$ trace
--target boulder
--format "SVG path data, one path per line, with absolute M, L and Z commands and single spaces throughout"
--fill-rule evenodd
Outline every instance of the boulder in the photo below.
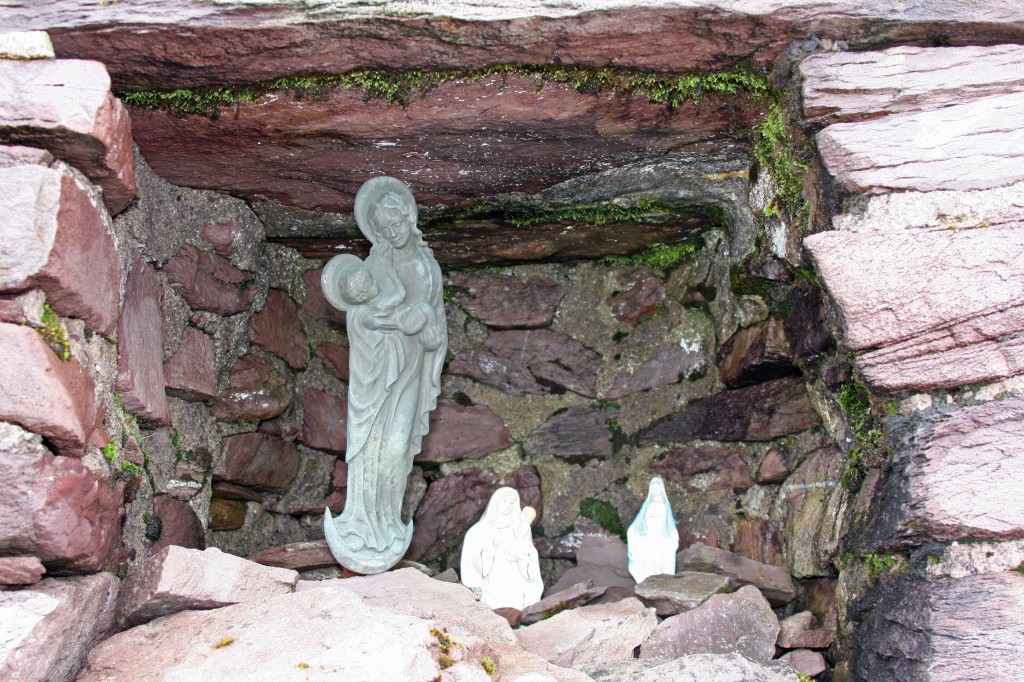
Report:
M 785 662 L 795 670 L 800 672 L 809 677 L 813 677 L 818 675 L 827 670 L 828 666 L 823 656 L 820 652 L 803 649 L 798 649 L 786 653 L 778 659 Z
M 164 377 L 167 394 L 180 399 L 190 401 L 204 401 L 216 398 L 219 394 L 215 364 L 215 351 L 212 339 L 206 334 L 193 327 L 185 327 L 180 343 L 175 353 L 164 362 Z
M 928 391 L 1002 379 L 1024 371 L 1024 343 L 1017 337 L 1024 328 L 1024 271 L 1024 223 L 1018 222 L 972 230 L 940 230 L 882 233 L 825 232 L 804 239 L 823 284 L 839 309 L 846 344 L 857 353 L 856 361 L 868 385 L 887 391 Z
M 448 277 L 448 285 L 454 288 L 454 298 L 468 313 L 490 327 L 498 329 L 533 328 L 547 327 L 552 321 L 556 310 L 566 291 L 565 284 L 546 277 L 535 276 L 517 277 L 481 272 L 462 273 L 453 271 Z
M 294 369 L 300 369 L 308 363 L 310 355 L 309 349 L 296 306 L 288 294 L 279 289 L 270 289 L 262 310 L 252 317 L 249 327 L 249 339 L 256 346 L 283 359 Z
M 291 593 L 299 577 L 296 571 L 266 566 L 210 548 L 202 551 L 175 546 L 169 546 L 132 569 L 126 578 L 121 590 L 118 606 L 118 622 L 122 628 L 132 627 L 159 617 L 187 610 L 213 609 L 237 603 L 259 603 L 277 595 Z
M 816 627 L 814 614 L 810 611 L 803 611 L 780 621 L 780 630 L 776 645 L 784 649 L 827 649 L 837 638 L 836 628 Z M 812 676 L 818 673 L 806 673 Z M 805 672 L 803 668 L 797 668 Z
M 748 585 L 734 593 L 713 595 L 702 605 L 697 608 L 666 619 L 659 625 L 654 633 L 641 647 L 640 659 L 669 660 L 690 654 L 703 653 L 724 654 L 737 653 L 756 662 L 767 662 L 775 656 L 775 643 L 779 630 L 778 620 L 768 603 L 755 587 Z
M 230 384 L 228 389 L 221 393 L 217 401 L 210 409 L 210 413 L 218 419 L 233 420 L 259 420 L 270 419 L 279 415 L 287 408 L 291 401 L 291 396 L 286 381 L 265 360 L 249 353 L 237 361 L 230 371 Z
M 660 442 L 700 439 L 731 441 L 768 441 L 817 426 L 820 420 L 809 399 L 802 379 L 787 378 L 769 381 L 742 388 L 726 391 L 692 401 L 681 411 L 641 434 L 640 441 L 642 445 Z
M 31 555 L 39 559 L 51 575 L 98 572 L 119 542 L 124 486 L 97 478 L 79 459 L 54 456 L 42 446 L 39 436 L 28 433 L 16 426 L 0 422 L 0 486 L 5 492 L 0 498 L 0 555 L 11 556 Z
M 96 422 L 96 408 L 93 380 L 76 359 L 62 361 L 34 329 L 26 326 L 0 323 L 0 384 L 5 388 L 0 393 L 0 419 L 18 424 L 45 437 L 60 455 L 80 457 Z
M 18 144 L 45 148 L 58 158 L 77 168 L 103 189 L 103 201 L 112 215 L 124 209 L 135 196 L 136 186 L 131 123 L 125 108 L 110 92 L 111 82 L 105 66 L 100 62 L 72 60 L 49 60 L 15 61 L 0 60 L 0 144 Z
M 39 582 L 46 570 L 38 558 L 34 556 L 6 556 L 0 558 L 0 585 L 6 586 L 15 585 L 31 585 Z
M 49 682 L 73 680 L 82 666 L 91 647 L 112 631 L 119 585 L 118 579 L 110 573 L 101 572 L 92 575 L 62 578 L 48 578 L 22 590 L 0 592 L 0 620 L 4 625 L 4 635 L 0 650 L 0 677 L 21 682 Z
M 636 596 L 647 605 L 655 608 L 658 616 L 663 617 L 674 615 L 695 609 L 713 595 L 724 591 L 732 585 L 729 576 L 691 571 L 682 571 L 674 575 L 654 575 L 646 578 L 635 587 Z
M 519 615 L 519 623 L 529 625 L 549 618 L 561 612 L 579 607 L 606 593 L 607 587 L 603 586 L 594 587 L 591 583 L 579 583 L 568 588 L 550 595 L 531 605 L 526 606 Z
M 192 309 L 211 312 L 221 315 L 232 315 L 248 310 L 251 306 L 256 293 L 250 277 L 234 267 L 224 258 L 214 253 L 204 253 L 190 245 L 184 245 L 180 252 L 164 264 L 163 270 L 171 283 Z
M 0 237 L 7 246 L 0 257 L 0 291 L 14 291 L 37 287 L 45 291 L 49 305 L 62 316 L 78 318 L 108 338 L 113 336 L 117 324 L 120 283 L 120 260 L 108 229 L 102 207 L 96 206 L 86 190 L 70 171 L 59 167 L 49 168 L 38 164 L 0 168 L 0 196 L 4 196 L 5 219 L 0 229 Z
M 734 448 L 707 446 L 698 446 L 668 451 L 657 456 L 649 467 L 652 472 L 688 491 L 747 490 L 754 484 L 744 452 Z
M 702 543 L 695 543 L 680 552 L 677 557 L 677 571 L 686 570 L 715 573 L 729 577 L 735 584 L 755 586 L 773 606 L 783 606 L 796 598 L 796 588 L 788 570 L 779 566 L 766 565 Z
M 300 455 L 295 445 L 273 437 L 258 433 L 246 433 L 227 437 L 223 440 L 222 453 L 213 471 L 214 480 L 224 480 L 267 490 L 284 491 L 295 477 L 300 463 Z
M 528 456 L 540 457 L 546 455 L 552 455 L 568 461 L 584 461 L 595 458 L 604 458 L 612 455 L 612 432 L 608 424 L 616 413 L 614 410 L 589 407 L 574 407 L 554 415 L 532 433 L 522 446 Z
M 303 417 L 302 430 L 298 437 L 299 441 L 312 448 L 342 454 L 346 453 L 347 441 L 347 412 L 348 402 L 346 398 L 307 387 L 303 397 Z
M 134 414 L 144 423 L 155 426 L 170 426 L 171 418 L 165 391 L 166 385 L 163 371 L 164 319 L 161 307 L 161 284 L 155 269 L 136 255 L 125 285 L 125 296 L 118 328 L 118 364 L 115 384 L 125 409 Z
M 434 462 L 438 463 L 464 459 L 477 459 L 512 445 L 513 441 L 502 420 L 485 405 L 463 406 L 453 401 L 441 399 L 430 415 L 430 430 L 422 442 L 422 452 L 415 457 L 415 462 Z
M 589 672 L 632 659 L 634 649 L 642 644 L 659 626 L 653 609 L 646 607 L 636 598 L 628 598 L 615 603 L 586 606 L 561 612 L 530 626 L 517 630 L 516 634 L 525 649 L 557 665 Z
M 190 505 L 167 495 L 157 495 L 154 500 L 151 522 L 156 523 L 159 530 L 158 537 L 152 542 L 149 552 L 150 556 L 158 553 L 168 546 L 176 546 L 201 550 L 206 548 L 206 533 L 202 522 Z

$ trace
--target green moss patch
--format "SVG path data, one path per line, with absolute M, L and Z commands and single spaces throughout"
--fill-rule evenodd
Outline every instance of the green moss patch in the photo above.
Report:
M 601 527 L 625 540 L 626 530 L 618 512 L 610 503 L 594 498 L 586 498 L 580 502 L 580 516 L 588 518 L 598 523 Z

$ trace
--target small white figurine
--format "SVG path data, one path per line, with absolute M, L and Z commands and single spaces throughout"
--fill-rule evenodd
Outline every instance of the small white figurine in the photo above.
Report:
M 679 541 L 678 533 L 672 510 L 665 491 L 664 482 L 661 477 L 656 476 L 650 481 L 648 494 L 637 516 L 627 530 L 627 542 L 628 570 L 638 584 L 649 576 L 661 574 L 674 575 Z
M 518 491 L 509 487 L 501 487 L 493 494 L 481 519 L 468 530 L 464 541 L 461 560 L 461 576 L 463 584 L 481 594 L 481 600 L 492 608 L 509 607 L 521 609 L 540 600 L 544 587 L 540 574 L 538 554 L 533 544 L 530 526 L 536 517 L 536 512 L 530 505 L 521 509 Z

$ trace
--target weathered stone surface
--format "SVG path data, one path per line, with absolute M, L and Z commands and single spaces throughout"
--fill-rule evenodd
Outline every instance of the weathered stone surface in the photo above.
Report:
M 1014 151 L 1024 147 L 1024 133 L 1017 124 L 1024 114 L 1024 94 L 1016 92 L 929 111 L 903 113 L 863 122 L 835 124 L 818 133 L 815 139 L 828 171 L 843 188 L 854 193 L 876 193 L 895 190 L 976 190 L 1009 185 L 1024 179 L 1019 157 Z
M 264 508 L 272 512 L 292 515 L 323 512 L 331 484 L 332 472 L 338 459 L 333 455 L 309 450 L 300 451 L 300 461 L 297 473 L 286 491 L 282 495 L 268 494 L 263 499 Z
M 735 553 L 747 558 L 764 564 L 783 565 L 782 549 L 778 530 L 773 523 L 764 519 L 744 519 L 738 522 L 732 548 Z
M 285 491 L 295 476 L 299 468 L 300 456 L 295 445 L 273 437 L 257 433 L 245 433 L 224 438 L 222 453 L 214 469 L 213 476 L 215 480 L 225 480 L 266 490 Z
M 224 257 L 211 253 L 204 253 L 189 245 L 185 245 L 178 254 L 164 264 L 163 272 L 192 309 L 207 311 L 222 315 L 232 315 L 250 309 L 256 292 L 246 274 L 235 268 Z
M 773 446 L 768 450 L 756 469 L 755 478 L 759 483 L 778 483 L 784 481 L 790 472 L 789 465 L 787 460 L 786 453 L 781 447 Z
M 577 517 L 572 530 L 564 535 L 554 538 L 547 538 L 543 537 L 535 539 L 535 545 L 540 557 L 558 559 L 576 559 L 577 552 L 584 537 L 593 535 L 598 536 L 607 536 L 611 534 L 594 521 L 585 517 Z
M 325 539 L 315 541 L 294 543 L 264 550 L 250 557 L 251 560 L 264 565 L 290 569 L 300 572 L 320 568 L 335 566 L 337 562 L 331 553 Z
M 882 115 L 931 110 L 1019 91 L 1024 85 L 1024 49 L 1017 45 L 996 45 L 988 47 L 930 48 L 901 46 L 875 52 L 838 52 L 812 54 L 799 64 L 803 77 L 802 93 L 805 118 L 814 123 L 847 122 L 875 118 Z
M 49 36 L 43 31 L 26 31 L 22 32 L 8 32 L 0 33 L 0 59 L 54 59 L 55 55 Z
M 633 589 L 636 584 L 628 570 L 626 544 L 616 536 L 584 536 L 576 553 L 577 566 L 568 570 L 556 583 L 545 590 L 546 594 L 551 595 L 582 582 L 611 588 L 622 587 Z
M 568 588 L 550 595 L 531 605 L 526 606 L 519 614 L 519 624 L 528 625 L 547 619 L 558 613 L 581 606 L 607 592 L 607 587 L 603 586 L 595 587 L 587 583 L 579 583 Z
M 635 587 L 636 596 L 647 605 L 655 608 L 658 616 L 663 617 L 674 615 L 697 608 L 713 595 L 724 591 L 732 584 L 729 576 L 691 571 L 681 571 L 673 576 L 661 575 L 649 576 Z
M 286 381 L 263 359 L 251 354 L 239 359 L 231 369 L 229 388 L 222 393 L 215 404 L 210 409 L 210 413 L 218 419 L 237 420 L 259 420 L 270 419 L 279 415 L 287 408 L 291 401 L 291 396 Z
M 27 165 L 36 165 L 48 168 L 53 164 L 54 158 L 47 150 L 17 145 L 0 145 L 0 168 L 6 168 Z
M 802 611 L 781 621 L 779 635 L 777 641 L 778 646 L 785 649 L 825 649 L 835 641 L 837 634 L 835 628 L 815 627 L 816 623 L 814 615 L 811 611 Z
M 89 61 L 62 60 L 0 61 L 0 80 L 4 92 L 0 99 L 0 143 L 42 147 L 83 172 L 96 184 L 103 188 L 104 201 L 111 214 L 121 212 L 135 196 L 136 188 L 131 122 L 124 106 L 110 92 L 110 79 L 103 64 Z
M 554 317 L 555 312 L 565 293 L 566 285 L 546 277 L 514 277 L 483 272 L 463 273 L 453 272 L 448 275 L 449 286 L 455 287 L 454 299 L 471 315 L 490 327 L 497 329 L 536 328 L 549 326 Z
M 729 577 L 737 584 L 757 587 L 768 601 L 775 606 L 782 606 L 796 598 L 796 589 L 789 571 L 782 567 L 766 565 L 702 543 L 695 543 L 680 552 L 677 558 L 677 571 L 688 570 L 717 573 Z
M 244 501 L 245 502 L 250 501 L 261 502 L 263 498 L 263 494 L 258 491 L 224 481 L 216 481 L 211 485 L 213 497 L 228 500 Z
M 225 257 L 231 256 L 234 250 L 235 241 L 244 228 L 238 220 L 229 220 L 229 221 L 207 224 L 201 230 L 201 235 L 213 248 L 216 253 Z
M 533 469 L 522 469 L 499 481 L 492 474 L 472 469 L 454 473 L 437 480 L 430 485 L 414 517 L 414 536 L 406 557 L 414 561 L 429 562 L 450 553 L 455 549 L 457 555 L 461 550 L 461 543 L 466 531 L 478 521 L 492 493 L 500 486 L 510 486 L 518 490 L 522 504 L 532 506 L 541 513 L 540 480 Z M 450 558 L 449 565 L 458 565 L 458 561 Z
M 732 388 L 745 386 L 768 380 L 799 373 L 789 355 L 789 347 L 782 324 L 772 318 L 765 322 L 739 330 L 723 345 L 718 354 L 719 375 L 724 384 Z
M 615 410 L 584 407 L 569 409 L 552 417 L 532 433 L 523 445 L 525 452 L 531 456 L 553 455 L 571 461 L 584 461 L 594 458 L 603 458 L 612 455 L 612 433 L 607 421 L 615 414 Z
M 5 492 L 0 498 L 0 554 L 11 556 L 31 555 L 40 558 L 50 574 L 86 573 L 98 571 L 119 540 L 124 486 L 99 479 L 78 459 L 54 456 L 42 446 L 40 436 L 29 434 L 16 426 L 0 422 L 0 486 Z
M 785 533 L 787 563 L 794 577 L 802 578 L 828 575 L 831 571 L 831 563 L 839 548 L 842 521 L 849 497 L 845 487 L 840 482 L 847 462 L 841 452 L 833 448 L 822 448 L 811 454 L 786 481 L 783 487 L 787 508 Z
M 619 274 L 616 281 L 628 287 L 625 291 L 616 292 L 607 298 L 606 302 L 615 318 L 621 322 L 634 325 L 653 314 L 658 308 L 665 297 L 664 287 L 662 281 L 645 268 L 641 268 Z
M 1024 398 L 1010 399 L 967 407 L 921 426 L 910 437 L 910 442 L 901 449 L 893 464 L 895 473 L 888 485 L 880 487 L 871 507 L 879 513 L 879 519 L 869 536 L 867 543 L 910 544 L 917 545 L 923 542 L 945 542 L 967 538 L 1007 539 L 1024 537 L 1024 501 L 1016 492 L 1022 464 L 1019 452 L 1021 439 L 1024 435 Z
M 219 394 L 215 365 L 215 351 L 212 339 L 206 334 L 193 327 L 185 327 L 178 350 L 164 363 L 164 377 L 167 394 L 184 400 L 201 401 L 216 398 Z
M 342 346 L 326 343 L 319 346 L 316 351 L 315 355 L 324 364 L 325 368 L 339 380 L 347 382 L 349 378 L 349 348 L 346 346 Z
M 708 446 L 698 446 L 669 451 L 658 456 L 649 467 L 651 471 L 686 490 L 699 491 L 733 490 L 740 491 L 750 488 L 753 483 L 744 453 L 738 449 Z
M 635 370 L 623 369 L 616 377 L 611 387 L 603 395 L 610 400 L 620 398 L 659 386 L 674 384 L 705 368 L 706 360 L 699 344 L 690 344 L 685 338 L 679 341 L 670 340 L 656 346 Z
M 118 579 L 110 573 L 101 572 L 93 575 L 56 579 L 48 578 L 24 590 L 0 592 L 0 620 L 4 625 L 3 643 L 0 647 L 0 677 L 21 682 L 48 682 L 74 679 L 94 643 L 108 635 L 112 628 L 119 585 Z
M 208 529 L 215 531 L 221 531 L 236 530 L 244 524 L 246 513 L 246 509 L 243 501 L 214 497 L 210 499 Z
M 151 425 L 170 425 L 170 413 L 165 392 L 165 380 L 163 370 L 164 320 L 161 308 L 161 285 L 155 269 L 137 256 L 128 276 L 122 310 L 118 328 L 118 366 L 116 385 L 125 409 L 139 417 L 144 422 Z
M 301 309 L 303 313 L 339 329 L 345 329 L 346 321 L 346 313 L 330 305 L 323 293 L 321 283 L 322 269 L 307 270 L 303 275 L 303 279 L 307 294 L 307 298 Z M 337 250 L 330 255 L 337 255 Z
M 118 609 L 118 621 L 122 628 L 135 626 L 159 617 L 187 610 L 212 609 L 243 602 L 258 603 L 277 595 L 291 593 L 299 577 L 296 571 L 263 565 L 210 548 L 203 551 L 175 546 L 169 546 L 133 569 L 126 578 L 120 594 Z
M 804 239 L 823 283 L 840 310 L 845 340 L 850 349 L 860 353 L 855 360 L 871 386 L 891 391 L 919 391 L 947 388 L 1008 377 L 1024 372 L 1024 343 L 1017 337 L 1024 328 L 1024 308 L 1020 303 L 1024 290 L 1024 223 L 1018 222 L 984 229 L 876 234 L 840 232 L 821 233 Z
M 462 406 L 453 401 L 441 399 L 430 415 L 430 431 L 424 439 L 421 453 L 415 457 L 415 462 L 445 462 L 462 459 L 477 459 L 514 443 L 502 420 L 484 405 Z
M 6 246 L 0 259 L 0 292 L 38 287 L 46 292 L 48 302 L 59 315 L 83 319 L 88 326 L 108 337 L 112 336 L 117 322 L 120 276 L 120 261 L 101 213 L 103 209 L 95 206 L 87 193 L 71 173 L 38 165 L 22 165 L 0 169 L 0 195 L 5 197 L 6 217 L 0 234 Z
M 249 339 L 257 346 L 284 359 L 294 369 L 299 369 L 308 363 L 310 355 L 309 349 L 296 306 L 287 293 L 278 289 L 270 289 L 263 309 L 252 317 L 249 327 Z
M 38 558 L 34 556 L 6 556 L 0 558 L 0 585 L 31 585 L 39 582 L 46 570 Z
M 347 421 L 348 399 L 310 388 L 305 391 L 303 401 L 304 412 L 302 430 L 298 437 L 300 441 L 309 447 L 341 454 L 345 454 L 347 442 Z
M 668 660 L 689 654 L 704 653 L 724 654 L 737 653 L 757 662 L 764 662 L 774 658 L 775 644 L 779 629 L 778 620 L 765 599 L 757 589 L 748 585 L 731 594 L 712 595 L 701 607 L 668 618 L 659 625 L 656 631 L 641 647 L 640 659 Z
M 804 649 L 800 649 L 785 653 L 779 660 L 784 661 L 794 669 L 809 677 L 813 677 L 827 670 L 828 666 L 824 658 L 821 653 Z
M 810 402 L 802 379 L 779 379 L 721 393 L 695 400 L 680 412 L 642 434 L 640 444 L 697 439 L 701 438 L 728 441 L 764 441 L 805 430 L 821 423 Z
M 635 598 L 629 598 L 616 603 L 585 606 L 556 614 L 545 620 L 517 631 L 520 642 L 529 651 L 557 665 L 589 672 L 633 658 L 633 650 L 648 638 L 658 626 L 654 609 L 648 608 Z
M 950 680 L 1015 679 L 1024 663 L 1024 653 L 1019 644 L 1024 634 L 1024 576 L 1014 571 L 966 576 L 962 578 L 921 581 L 908 577 L 883 583 L 873 611 L 864 618 L 854 634 L 853 671 L 857 679 Z
M 597 374 L 600 368 L 600 357 L 568 336 L 542 329 L 529 331 L 510 330 L 493 332 L 481 348 L 458 355 L 448 366 L 448 374 L 467 376 L 479 382 L 494 386 L 513 395 L 560 393 L 570 390 L 588 397 L 594 397 Z
M 75 358 L 65 362 L 59 359 L 34 329 L 25 326 L 0 323 L 0 384 L 5 388 L 0 393 L 0 419 L 16 423 L 45 437 L 60 454 L 79 458 L 93 429 L 96 413 L 93 380 Z
M 790 665 L 773 662 L 757 663 L 739 654 L 707 654 L 683 655 L 671 661 L 652 666 L 650 660 L 638 660 L 628 665 L 594 673 L 593 679 L 597 682 L 618 682 L 625 679 L 631 682 L 663 682 L 668 679 L 674 682 L 707 682 L 711 681 L 760 682 L 797 682 Z
M 157 495 L 154 500 L 152 517 L 159 520 L 159 536 L 150 547 L 151 556 L 170 546 L 177 546 L 201 550 L 206 548 L 206 536 L 202 521 L 198 517 L 193 509 L 188 504 L 169 495 Z

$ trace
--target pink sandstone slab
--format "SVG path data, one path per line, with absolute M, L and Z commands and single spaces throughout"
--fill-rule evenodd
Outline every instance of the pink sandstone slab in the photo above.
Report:
M 222 454 L 215 467 L 213 474 L 215 480 L 224 480 L 268 490 L 284 491 L 295 475 L 299 466 L 299 454 L 295 445 L 274 437 L 258 433 L 247 433 L 230 436 L 223 440 Z
M 445 462 L 460 459 L 476 459 L 509 446 L 513 441 L 502 420 L 485 405 L 463 406 L 453 401 L 443 399 L 438 401 L 437 407 L 430 415 L 430 430 L 423 440 L 423 450 L 416 457 L 416 462 Z
M 256 293 L 244 273 L 233 267 L 224 257 L 210 253 L 203 253 L 187 244 L 180 252 L 164 264 L 163 269 L 168 278 L 192 309 L 208 311 L 222 315 L 233 315 L 249 309 Z
M 39 559 L 34 556 L 9 556 L 0 558 L 0 585 L 31 585 L 39 582 L 46 571 Z
M 309 447 L 344 455 L 347 445 L 347 414 L 348 402 L 346 398 L 309 388 L 305 391 L 303 399 L 304 411 L 302 428 L 298 440 Z
M 309 349 L 299 316 L 297 307 L 287 293 L 278 289 L 269 289 L 264 307 L 251 319 L 249 327 L 249 338 L 254 345 L 282 358 L 294 369 L 299 369 L 308 363 L 310 355 Z
M 216 419 L 239 420 L 261 420 L 270 419 L 279 415 L 287 408 L 291 401 L 291 395 L 284 377 L 280 376 L 267 361 L 253 354 L 248 354 L 239 359 L 230 370 L 230 385 L 219 397 L 217 401 L 209 410 Z
M 163 369 L 164 321 L 161 305 L 161 284 L 155 269 L 137 256 L 127 278 L 125 297 L 118 328 L 118 369 L 115 384 L 126 410 L 138 416 L 143 422 L 153 425 L 169 425 L 171 417 L 165 391 L 165 381 Z
M 208 335 L 193 327 L 185 327 L 178 350 L 164 362 L 164 375 L 167 394 L 187 401 L 203 401 L 217 398 L 218 390 L 215 362 L 215 350 L 213 341 Z

